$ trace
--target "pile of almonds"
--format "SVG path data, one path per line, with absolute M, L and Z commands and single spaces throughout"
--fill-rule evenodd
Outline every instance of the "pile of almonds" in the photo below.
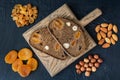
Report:
M 76 67 L 76 73 L 78 74 L 82 74 L 80 73 L 85 72 L 85 76 L 88 77 L 90 76 L 91 72 L 97 72 L 95 71 L 99 68 L 100 64 L 104 61 L 98 56 L 100 55 L 95 54 L 93 55 L 89 55 L 88 58 L 84 58 L 84 60 L 79 62 L 80 63 L 76 64 L 75 69 Z
M 95 30 L 97 34 L 97 38 L 99 46 L 100 45 L 102 45 L 102 48 L 106 48 L 110 47 L 111 44 L 115 45 L 118 40 L 118 35 L 117 37 L 118 30 L 117 26 L 110 23 L 111 24 L 106 23 L 102 23 L 102 24 L 96 26 Z

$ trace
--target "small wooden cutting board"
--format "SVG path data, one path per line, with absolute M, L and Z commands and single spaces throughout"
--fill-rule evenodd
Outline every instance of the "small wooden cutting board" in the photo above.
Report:
M 85 34 L 85 38 L 87 43 L 86 45 L 88 46 L 84 52 L 77 57 L 69 57 L 65 60 L 60 60 L 46 54 L 32 47 L 29 43 L 29 39 L 32 32 L 43 27 L 44 27 L 48 26 L 49 22 L 53 19 L 57 17 L 63 17 L 68 18 L 73 20 L 77 20 L 75 16 L 66 4 L 65 4 L 58 9 L 42 20 L 35 25 L 31 28 L 25 32 L 24 31 L 23 36 L 33 50 L 43 64 L 44 66 L 52 77 L 54 76 L 62 70 L 68 66 L 83 55 L 92 49 L 96 46 L 96 43 L 94 41 L 87 32 L 84 28 L 85 25 L 92 21 L 92 18 L 91 21 L 86 21 L 86 22 L 85 24 L 85 19 L 89 18 L 87 17 L 83 17 L 85 18 L 80 21 L 81 26 L 83 26 L 83 29 Z

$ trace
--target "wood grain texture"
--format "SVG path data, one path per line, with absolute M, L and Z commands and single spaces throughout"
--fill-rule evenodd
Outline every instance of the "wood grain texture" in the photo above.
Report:
M 48 55 L 43 53 L 44 52 L 41 52 L 34 48 L 30 45 L 33 50 L 43 64 L 49 73 L 52 77 L 54 76 L 69 65 L 79 58 L 87 52 L 96 46 L 96 43 L 94 41 L 87 32 L 84 28 L 83 29 L 85 33 L 85 38 L 87 43 L 86 45 L 88 46 L 84 52 L 77 57 L 69 57 L 65 60 L 60 60 Z M 23 36 L 28 43 L 29 45 L 29 39 L 32 32 L 43 27 L 44 27 L 48 26 L 49 22 L 53 19 L 59 16 L 59 17 L 63 17 L 68 18 L 73 20 L 77 20 L 75 16 L 66 4 L 64 4 L 64 5 L 55 11 L 47 17 L 41 21 L 39 22 L 34 26 L 28 30 L 24 33 L 23 32 Z

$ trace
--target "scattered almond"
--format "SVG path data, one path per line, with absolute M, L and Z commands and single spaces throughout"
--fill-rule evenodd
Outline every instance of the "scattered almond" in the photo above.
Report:
M 109 39 L 112 35 L 112 31 L 110 31 L 107 33 L 107 37 L 109 37 Z
M 108 43 L 106 43 L 102 45 L 102 48 L 106 48 L 110 47 L 110 44 Z
M 109 38 L 105 38 L 105 41 L 110 44 L 111 42 Z
M 100 30 L 100 25 L 97 25 L 95 29 L 96 32 L 99 32 Z
M 107 28 L 102 27 L 102 28 L 99 29 L 105 33 L 107 33 Z
M 101 40 L 101 36 L 100 33 L 97 33 L 97 39 L 100 40 Z
M 114 26 L 110 23 L 108 26 L 108 31 L 111 31 L 113 27 Z
M 107 23 L 103 23 L 102 22 L 101 27 L 107 27 L 109 25 Z
M 118 38 L 116 34 L 112 34 L 112 38 L 116 41 L 118 41 Z
M 106 34 L 104 32 L 100 31 L 100 35 L 104 38 L 106 38 Z
M 100 39 L 102 40 L 99 40 L 98 44 L 101 45 L 103 44 L 105 40 L 104 39 Z
M 118 33 L 118 29 L 116 25 L 113 25 L 113 31 L 116 33 Z
M 111 37 L 110 39 L 112 44 L 114 45 L 116 43 L 115 40 Z

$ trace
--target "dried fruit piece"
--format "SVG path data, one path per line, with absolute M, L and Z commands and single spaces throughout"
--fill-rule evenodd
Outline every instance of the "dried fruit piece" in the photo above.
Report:
M 106 48 L 110 47 L 110 44 L 108 43 L 106 43 L 102 45 L 102 48 Z
M 114 26 L 110 23 L 108 26 L 108 31 L 111 31 L 113 27 Z
M 106 38 L 106 34 L 104 32 L 100 31 L 100 35 L 104 38 Z
M 9 51 L 7 55 L 5 57 L 5 62 L 9 64 L 15 63 L 14 62 L 17 58 L 17 51 L 13 50 L 12 50 L 10 51 Z
M 22 60 L 18 59 L 16 59 L 16 60 L 12 65 L 12 69 L 15 73 L 16 72 L 18 71 L 18 67 L 21 65 L 23 65 L 23 64 Z
M 41 35 L 37 33 L 34 33 L 32 39 L 31 37 L 31 42 L 35 44 L 39 44 L 42 43 Z
M 116 25 L 113 25 L 113 31 L 116 33 L 118 33 L 118 29 Z
M 36 59 L 34 58 L 30 58 L 29 60 L 28 58 L 27 64 L 30 65 L 32 71 L 35 71 L 37 69 L 38 63 Z
M 53 20 L 52 24 L 54 25 L 52 26 L 58 30 L 62 30 L 64 26 L 64 22 L 60 19 L 55 19 L 56 20 Z
M 116 41 L 118 41 L 118 38 L 116 34 L 112 34 L 112 38 Z
M 73 46 L 77 45 L 76 44 L 76 40 L 72 40 L 70 44 Z
M 99 40 L 98 44 L 101 45 L 103 44 L 105 40 L 104 39 L 100 39 L 102 40 Z
M 75 32 L 74 35 L 74 37 L 75 39 L 79 39 L 81 34 L 81 32 L 77 31 L 79 32 Z
M 109 25 L 107 23 L 103 23 L 102 22 L 101 27 L 107 27 Z
M 21 49 L 18 53 L 18 57 L 22 60 L 27 60 L 32 57 L 32 51 L 31 50 L 27 48 L 25 48 Z
M 107 33 L 107 28 L 102 27 L 102 28 L 99 29 L 105 33 Z
M 105 38 L 105 41 L 110 44 L 111 42 L 109 38 Z
M 110 39 L 112 44 L 114 45 L 116 43 L 115 40 L 111 37 Z
M 99 32 L 100 30 L 100 25 L 97 25 L 95 29 L 96 32 Z
M 101 36 L 100 33 L 97 33 L 97 39 L 100 40 L 101 40 Z
M 31 67 L 28 65 L 20 65 L 18 68 L 18 73 L 19 73 L 21 77 L 26 77 L 30 74 L 31 70 Z
M 56 51 L 60 50 L 61 47 L 57 42 L 54 47 L 55 51 Z
M 112 35 L 112 31 L 110 31 L 107 33 L 107 37 L 109 37 L 109 39 Z

